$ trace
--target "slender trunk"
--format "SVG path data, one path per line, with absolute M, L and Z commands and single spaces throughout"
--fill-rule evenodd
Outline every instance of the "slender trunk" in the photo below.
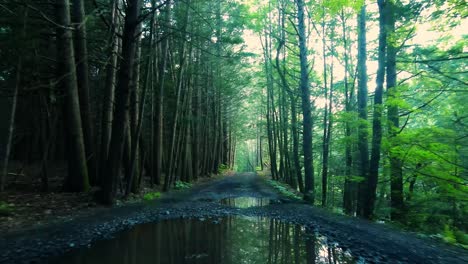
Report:
M 369 162 L 368 137 L 367 110 L 368 91 L 367 86 L 367 63 L 366 65 L 367 55 L 366 30 L 366 11 L 365 6 L 363 6 L 358 16 L 358 25 L 359 29 L 358 36 L 358 111 L 359 115 L 358 138 L 359 166 L 359 175 L 365 180 L 359 183 L 358 202 L 357 211 L 361 213 L 366 202 L 365 199 L 367 185 Z
M 187 116 L 186 120 L 187 120 L 185 135 L 185 158 L 184 156 L 185 164 L 185 171 L 184 176 L 186 177 L 186 181 L 189 182 L 193 180 L 192 147 L 192 121 L 192 85 L 188 83 L 187 87 L 188 91 L 187 92 Z
M 343 197 L 343 202 L 344 212 L 349 215 L 353 215 L 355 211 L 356 197 L 357 196 L 356 189 L 356 184 L 351 178 L 351 172 L 353 163 L 351 139 L 351 125 L 348 119 L 345 124 L 345 134 L 346 138 L 345 153 L 345 179 Z M 344 74 L 345 96 L 345 111 L 349 114 L 353 111 L 351 101 L 351 96 L 348 77 L 349 65 L 349 48 L 348 39 L 346 31 L 346 20 L 343 10 L 341 11 L 342 21 L 342 36 L 344 43 L 344 52 L 345 70 Z M 362 30 L 362 25 L 358 23 L 360 28 L 360 32 L 366 32 Z M 363 43 L 361 38 L 358 45 Z M 365 168 L 367 172 L 367 167 L 365 167 Z M 363 7 L 363 8 L 365 12 L 365 8 Z M 365 30 L 365 24 L 364 27 Z
M 304 194 L 304 186 L 299 156 L 299 134 L 297 130 L 298 123 L 297 118 L 296 100 L 293 94 L 291 92 L 290 96 L 291 106 L 291 126 L 293 142 L 293 150 L 294 164 L 299 191 Z
M 371 157 L 369 165 L 369 173 L 366 186 L 367 188 L 365 194 L 360 196 L 366 199 L 363 204 L 361 216 L 369 219 L 372 218 L 374 210 L 376 195 L 376 190 L 378 178 L 378 173 L 381 151 L 382 129 L 382 113 L 383 109 L 382 105 L 383 87 L 385 74 L 386 52 L 386 39 L 387 35 L 386 26 L 386 6 L 388 3 L 384 0 L 378 0 L 379 12 L 379 36 L 378 59 L 378 67 L 376 81 L 376 88 L 374 98 L 373 127 Z
M 159 74 L 160 78 L 159 88 L 158 105 L 157 116 L 158 116 L 156 132 L 156 148 L 155 161 L 156 165 L 154 179 L 156 184 L 159 185 L 161 180 L 163 161 L 162 163 L 163 156 L 164 146 L 163 148 L 164 140 L 163 142 L 164 134 L 164 95 L 164 89 L 165 83 L 167 62 L 169 49 L 169 36 L 170 32 L 167 32 L 161 48 L 162 50 L 162 55 Z M 171 18 L 171 0 L 168 0 L 166 4 L 165 11 L 166 22 L 169 25 Z
M 270 160 L 270 167 L 272 179 L 276 180 L 278 178 L 277 174 L 276 154 L 276 150 L 275 139 L 273 129 L 274 131 L 274 120 L 272 112 L 275 110 L 272 106 L 272 97 L 273 83 L 270 71 L 270 58 L 269 43 L 268 38 L 269 38 L 268 34 L 265 29 L 265 42 L 262 41 L 263 49 L 264 50 L 265 72 L 267 79 L 267 83 L 266 87 L 267 91 L 267 107 L 266 111 L 267 131 L 268 144 Z
M 286 66 L 285 59 L 286 55 L 284 50 L 285 38 L 285 16 L 282 10 L 280 5 L 279 8 L 280 15 L 279 21 L 280 31 L 281 29 L 279 42 L 276 53 L 276 68 L 281 80 L 282 88 L 280 92 L 281 102 L 280 106 L 282 119 L 281 126 L 283 133 L 282 132 L 283 137 L 282 141 L 283 141 L 281 148 L 283 148 L 284 161 L 286 182 L 288 182 L 293 188 L 297 188 L 297 165 L 291 166 L 291 161 L 288 144 L 288 115 L 287 104 L 288 102 L 286 94 L 287 92 L 289 96 L 292 92 L 286 79 Z M 280 66 L 280 54 L 283 49 L 283 60 Z M 297 157 L 293 157 L 294 160 Z
M 397 135 L 399 127 L 399 109 L 398 104 L 394 101 L 398 98 L 397 84 L 396 59 L 397 51 L 394 43 L 390 42 L 387 46 L 387 71 L 386 82 L 388 101 L 389 102 L 388 109 L 389 134 L 391 147 L 395 146 L 395 138 Z M 391 220 L 401 220 L 404 215 L 403 183 L 402 160 L 394 153 L 390 150 L 389 156 L 390 160 L 391 193 L 390 195 L 391 201 Z M 388 2 L 387 4 L 388 16 L 387 29 L 390 35 L 386 37 L 394 37 L 395 31 L 395 6 L 393 2 Z
M 411 178 L 409 184 L 408 194 L 406 200 L 407 202 L 411 201 L 412 198 L 414 193 L 414 190 L 417 178 L 417 174 L 415 173 Z
M 203 159 L 203 151 L 202 147 L 203 139 L 203 126 L 202 119 L 203 121 L 202 112 L 202 89 L 200 79 L 200 75 L 197 74 L 195 78 L 196 96 L 195 109 L 194 113 L 196 117 L 196 121 L 194 129 L 195 139 L 195 145 L 193 158 L 194 168 L 194 176 L 197 177 L 201 176 L 202 172 L 203 172 L 201 166 Z M 196 55 L 197 61 L 200 65 L 201 51 L 199 50 Z
M 0 192 L 4 191 L 6 184 L 7 177 L 8 171 L 8 166 L 12 144 L 16 115 L 18 95 L 21 79 L 21 75 L 23 64 L 23 58 L 22 54 L 19 54 L 17 63 L 16 68 L 16 79 L 15 86 L 12 99 L 12 103 L 8 128 L 8 133 L 2 171 L 0 178 Z M 28 8 L 25 8 L 23 14 L 23 26 L 21 34 L 21 38 L 24 39 L 26 34 L 27 21 L 28 13 Z
M 46 193 L 49 189 L 49 183 L 48 170 L 49 168 L 48 163 L 50 156 L 51 150 L 55 147 L 56 141 L 58 113 L 53 114 L 48 104 L 48 97 L 49 93 L 53 91 L 53 85 L 51 80 L 50 82 L 50 90 L 45 92 L 46 94 L 40 96 L 46 110 L 47 127 L 48 135 L 45 141 L 45 151 L 44 149 L 41 165 L 41 191 Z
M 304 162 L 305 184 L 304 193 L 305 191 L 304 199 L 312 203 L 313 205 L 315 196 L 314 187 L 314 170 L 313 165 L 312 142 L 312 127 L 311 104 L 310 100 L 309 73 L 309 68 L 307 60 L 308 51 L 306 43 L 306 35 L 304 11 L 304 0 L 297 0 L 298 14 L 298 31 L 300 54 L 300 84 L 303 118 L 303 142 Z
M 328 176 L 328 158 L 329 144 L 328 133 L 329 125 L 328 127 L 330 113 L 328 108 L 328 80 L 327 75 L 328 71 L 327 66 L 326 41 L 325 36 L 326 38 L 325 14 L 322 20 L 322 41 L 323 65 L 323 69 L 324 97 L 326 102 L 324 107 L 323 130 L 322 153 L 322 198 L 321 203 L 322 207 L 326 207 L 327 192 Z
M 333 106 L 333 90 L 334 86 L 333 81 L 333 66 L 334 68 L 333 61 L 333 54 L 332 59 L 330 70 L 330 83 L 328 99 L 328 104 L 327 102 L 328 110 L 327 109 L 328 122 L 326 123 L 327 129 L 326 127 L 326 132 L 324 135 L 323 156 L 322 173 L 322 206 L 325 207 L 327 206 L 327 196 L 329 176 L 329 162 L 331 145 L 331 141 L 333 122 L 332 112 Z M 334 48 L 332 45 L 332 53 Z
M 118 47 L 117 32 L 116 28 L 118 28 L 118 10 L 117 6 L 119 0 L 113 0 L 111 12 L 111 22 L 112 22 L 109 42 L 110 46 L 110 56 L 106 68 L 106 76 L 104 92 L 104 98 L 102 108 L 101 135 L 100 152 L 100 175 L 104 175 L 106 166 L 105 165 L 108 158 L 109 149 L 112 125 L 112 121 L 114 98 L 116 75 L 117 63 Z
M 87 42 L 86 25 L 84 4 L 84 0 L 72 0 L 73 21 L 75 24 L 75 38 L 74 43 L 75 51 L 76 73 L 80 107 L 80 111 L 82 122 L 84 143 L 89 177 L 91 184 L 97 184 L 97 178 L 96 180 L 97 173 L 96 152 L 91 111 L 89 96 L 89 79 L 88 75 L 89 71 L 88 60 Z
M 56 4 L 57 18 L 58 24 L 62 26 L 58 30 L 58 60 L 61 64 L 63 76 L 59 76 L 65 92 L 65 103 L 67 127 L 66 127 L 68 150 L 68 159 L 69 173 L 66 182 L 66 189 L 72 191 L 84 191 L 89 189 L 88 169 L 87 168 L 84 141 L 83 136 L 79 102 L 76 69 L 71 28 L 70 11 L 70 4 L 68 0 L 57 0 Z
M 130 82 L 132 78 L 136 49 L 136 37 L 138 22 L 138 17 L 140 12 L 141 0 L 128 0 L 127 5 L 122 44 L 122 55 L 121 64 L 118 77 L 118 81 L 116 89 L 116 100 L 114 116 L 112 126 L 112 131 L 110 144 L 109 157 L 106 165 L 107 169 L 103 183 L 102 202 L 108 204 L 114 204 L 117 189 L 117 185 L 120 173 L 121 163 L 124 146 L 125 130 L 127 123 L 127 117 L 130 89 Z
M 180 137 L 177 132 L 180 130 L 179 125 L 179 119 L 181 112 L 183 104 L 182 99 L 182 87 L 184 86 L 186 62 L 187 44 L 186 42 L 183 42 L 180 52 L 179 72 L 175 89 L 176 89 L 176 100 L 175 111 L 172 130 L 171 141 L 171 147 L 169 155 L 169 161 L 167 174 L 165 178 L 164 185 L 164 190 L 166 191 L 170 188 L 171 184 L 175 182 L 176 170 L 177 169 L 176 162 L 178 162 L 177 156 L 178 152 L 178 148 L 180 141 Z M 184 28 L 187 24 L 189 14 L 188 7 L 185 15 L 186 21 Z
M 129 132 L 131 132 L 130 167 L 130 173 L 127 178 L 128 178 L 125 194 L 127 196 L 130 192 L 134 193 L 138 193 L 139 189 L 138 181 L 138 177 L 140 169 L 139 165 L 140 161 L 139 150 L 139 140 L 143 123 L 143 118 L 147 87 L 146 82 L 140 97 L 140 70 L 141 64 L 140 60 L 141 56 L 141 38 L 138 36 L 137 45 L 137 50 L 135 56 L 134 72 L 132 77 L 131 90 L 131 95 L 130 99 L 131 101 L 130 110 L 131 114 L 130 123 L 131 124 Z M 141 23 L 137 30 L 137 35 L 141 30 Z

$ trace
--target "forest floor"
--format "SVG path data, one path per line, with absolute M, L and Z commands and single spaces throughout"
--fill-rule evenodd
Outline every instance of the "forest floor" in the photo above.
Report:
M 61 255 L 75 248 L 88 246 L 94 241 L 112 238 L 117 232 L 128 229 L 138 224 L 166 219 L 185 218 L 217 218 L 229 215 L 260 216 L 273 218 L 305 226 L 324 235 L 344 249 L 350 249 L 353 254 L 363 258 L 368 262 L 383 263 L 468 263 L 468 251 L 398 230 L 389 226 L 336 214 L 305 204 L 301 201 L 290 198 L 280 193 L 264 178 L 253 174 L 245 173 L 215 179 L 211 181 L 198 184 L 191 189 L 170 192 L 153 201 L 134 203 L 112 208 L 99 208 L 84 214 L 25 229 L 3 232 L 0 238 L 0 263 L 38 263 L 45 262 L 52 257 Z M 255 197 L 269 199 L 271 204 L 259 207 L 239 208 L 223 205 L 219 200 L 231 197 Z

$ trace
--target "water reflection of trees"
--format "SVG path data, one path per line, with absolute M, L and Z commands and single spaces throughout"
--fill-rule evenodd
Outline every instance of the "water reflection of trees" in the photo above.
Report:
M 355 263 L 354 258 L 347 252 L 345 252 L 340 248 L 328 243 L 326 237 L 309 232 L 305 232 L 304 228 L 300 226 L 282 222 L 273 219 L 268 221 L 270 228 L 269 241 L 268 264 L 306 263 Z
M 256 218 L 229 217 L 220 219 L 192 220 L 180 220 L 165 221 L 158 223 L 142 225 L 121 234 L 114 239 L 97 243 L 91 248 L 78 251 L 60 259 L 57 263 L 113 263 L 132 264 L 149 263 L 153 264 L 206 263 L 234 264 L 241 263 L 269 264 L 312 263 L 351 263 L 355 262 L 350 254 L 335 246 L 328 244 L 325 237 L 315 234 L 306 232 L 303 227 L 282 222 L 274 219 Z

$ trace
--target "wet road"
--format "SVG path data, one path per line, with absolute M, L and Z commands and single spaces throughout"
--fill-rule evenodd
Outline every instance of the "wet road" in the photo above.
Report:
M 71 221 L 0 237 L 0 263 L 67 263 L 74 259 L 75 263 L 215 263 L 221 260 L 227 263 L 376 263 L 468 263 L 468 251 L 433 241 L 419 238 L 415 235 L 402 232 L 387 226 L 349 217 L 334 214 L 298 201 L 291 200 L 278 193 L 264 179 L 252 174 L 237 174 L 198 185 L 189 190 L 169 193 L 159 200 L 152 202 L 103 210 L 93 215 L 75 219 Z M 123 262 L 86 259 L 94 252 L 104 252 L 106 248 L 112 252 L 128 252 L 117 258 Z M 140 252 L 135 250 L 148 244 L 153 245 L 152 250 Z M 170 250 L 164 247 L 171 246 L 165 242 L 156 247 L 158 239 L 164 241 L 175 241 Z M 175 232 L 151 232 L 146 230 L 159 230 L 175 230 Z M 207 246 L 212 240 L 215 245 L 231 245 L 221 247 Z M 169 258 L 177 252 L 184 258 Z M 147 260 L 137 257 L 132 256 L 148 255 Z M 155 258 L 160 258 L 162 262 L 149 262 Z M 163 252 L 154 256 L 147 252 Z M 100 257 L 110 257 L 108 253 Z M 251 256 L 264 256 L 258 259 Z M 177 245 L 186 245 L 181 249 Z

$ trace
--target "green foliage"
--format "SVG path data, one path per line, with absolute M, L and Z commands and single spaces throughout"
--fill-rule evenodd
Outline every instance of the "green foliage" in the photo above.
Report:
M 8 216 L 12 214 L 14 210 L 14 207 L 4 202 L 0 201 L 0 216 Z
M 348 7 L 352 8 L 357 11 L 358 10 L 363 6 L 364 2 L 363 0 L 352 1 L 348 0 L 333 0 L 329 1 L 324 1 L 323 3 L 324 7 L 328 9 L 328 12 L 332 15 L 337 14 L 344 8 Z
M 448 225 L 445 225 L 443 233 L 443 237 L 444 241 L 451 244 L 455 244 L 457 241 L 453 231 Z
M 143 199 L 147 201 L 151 201 L 156 199 L 160 197 L 161 197 L 161 193 L 159 192 L 149 192 L 151 193 L 146 193 L 143 197 Z
M 443 230 L 442 237 L 444 241 L 450 244 L 457 244 L 462 246 L 463 247 L 468 248 L 468 234 L 462 231 L 452 227 L 448 225 L 445 225 Z
M 219 173 L 222 174 L 223 174 L 229 171 L 230 169 L 228 165 L 224 164 L 220 164 L 219 168 L 218 169 Z
M 191 188 L 193 184 L 181 181 L 176 181 L 175 183 L 175 187 L 174 187 L 176 190 L 187 189 Z
M 281 193 L 281 194 L 290 198 L 296 199 L 300 199 L 302 198 L 295 193 L 293 191 L 289 185 L 282 183 L 278 181 L 272 180 L 268 180 L 268 183 L 274 188 Z
M 468 247 L 468 234 L 462 231 L 455 229 L 453 233 L 454 233 L 454 236 L 457 242 L 465 247 L 465 248 Z

